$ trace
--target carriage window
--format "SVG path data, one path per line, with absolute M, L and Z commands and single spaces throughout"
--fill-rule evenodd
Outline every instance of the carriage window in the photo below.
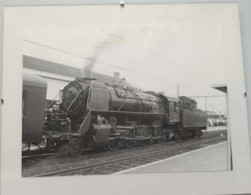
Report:
M 23 95 L 22 102 L 22 106 L 23 116 L 27 115 L 26 114 L 26 104 L 28 91 L 27 90 L 23 90 Z

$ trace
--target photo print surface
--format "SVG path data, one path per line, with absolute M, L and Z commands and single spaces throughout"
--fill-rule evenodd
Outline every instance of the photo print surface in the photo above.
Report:
M 201 5 L 128 5 L 124 7 L 114 6 L 84 6 L 65 8 L 48 9 L 48 14 L 43 17 L 55 17 L 55 23 L 45 24 L 27 25 L 24 31 L 22 42 L 23 50 L 23 92 L 22 101 L 23 105 L 22 136 L 22 177 L 50 176 L 152 173 L 226 171 L 231 169 L 231 157 L 228 123 L 226 61 L 224 37 L 226 33 L 221 20 L 221 6 Z

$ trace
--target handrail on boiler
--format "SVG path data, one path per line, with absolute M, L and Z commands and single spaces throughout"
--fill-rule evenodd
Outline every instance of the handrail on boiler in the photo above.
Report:
M 77 98 L 83 90 L 84 88 L 82 86 L 82 88 L 73 100 L 69 106 L 68 105 L 67 111 L 68 113 L 68 111 Z
M 55 101 L 58 96 L 59 96 L 60 92 L 55 96 L 55 97 L 46 108 L 47 111 L 53 104 L 55 104 Z

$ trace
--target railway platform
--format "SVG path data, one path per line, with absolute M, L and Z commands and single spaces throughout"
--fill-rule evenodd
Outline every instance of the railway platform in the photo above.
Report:
M 210 146 L 179 155 L 169 158 L 158 161 L 144 165 L 130 169 L 115 173 L 116 174 L 127 174 L 150 173 L 160 173 L 187 172 L 210 171 L 217 171 L 228 170 L 228 152 L 227 141 L 221 143 Z
M 213 131 L 224 130 L 228 128 L 225 126 L 215 126 L 213 127 L 207 127 L 207 130 L 205 131 Z

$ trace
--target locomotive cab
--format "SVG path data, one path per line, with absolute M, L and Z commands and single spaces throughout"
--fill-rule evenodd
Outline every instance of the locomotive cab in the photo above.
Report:
M 174 124 L 179 122 L 180 120 L 180 100 L 177 98 L 168 97 L 161 94 L 160 95 L 164 101 L 165 112 L 168 114 L 169 119 L 169 123 Z
M 176 98 L 166 97 L 167 101 L 168 112 L 169 120 L 170 123 L 176 123 L 180 121 L 180 104 L 179 99 Z

